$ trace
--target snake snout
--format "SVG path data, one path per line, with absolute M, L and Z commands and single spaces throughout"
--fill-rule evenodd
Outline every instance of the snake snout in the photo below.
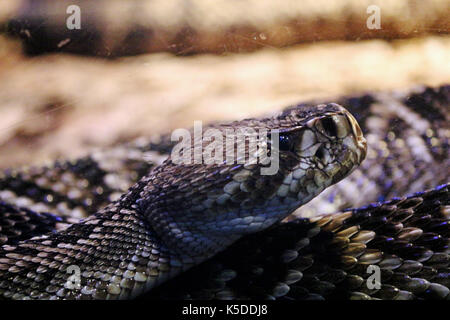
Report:
M 367 151 L 367 144 L 366 140 L 363 135 L 362 131 L 357 121 L 350 112 L 346 111 L 345 111 L 344 115 L 345 115 L 347 119 L 351 126 L 353 136 L 355 140 L 355 144 L 357 148 L 355 151 L 357 153 L 358 157 L 358 163 L 360 163 L 365 159 Z
M 336 130 L 338 138 L 343 138 L 345 143 L 352 151 L 356 153 L 357 157 L 357 164 L 360 164 L 365 158 L 367 151 L 367 143 L 362 131 L 357 121 L 354 117 L 348 110 L 341 106 L 335 103 L 331 103 L 327 105 L 334 108 L 335 108 L 339 111 L 339 115 L 333 115 L 331 118 L 334 122 L 333 126 L 337 128 Z M 322 123 L 326 133 L 326 128 L 331 126 L 322 121 Z

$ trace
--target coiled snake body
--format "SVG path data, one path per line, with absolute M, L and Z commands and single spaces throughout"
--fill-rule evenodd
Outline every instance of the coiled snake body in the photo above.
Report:
M 3 247 L 0 252 L 0 292 L 4 298 L 24 299 L 78 298 L 131 298 L 148 291 L 154 297 L 213 298 L 313 298 L 336 297 L 367 298 L 410 299 L 419 297 L 448 298 L 448 186 L 414 196 L 314 220 L 300 219 L 251 236 L 242 236 L 267 229 L 329 186 L 349 174 L 362 160 L 366 154 L 365 141 L 355 119 L 338 104 L 316 106 L 302 105 L 288 109 L 276 118 L 254 119 L 214 127 L 221 129 L 243 127 L 281 129 L 280 150 L 280 169 L 275 176 L 260 176 L 260 166 L 212 165 L 176 165 L 169 160 L 149 172 L 149 162 L 134 160 L 128 151 L 126 159 L 129 170 L 108 176 L 106 168 L 99 168 L 88 158 L 45 169 L 6 173 L 2 180 L 1 202 Z M 64 212 L 97 210 L 105 199 L 112 198 L 120 187 L 120 179 L 130 173 L 142 172 L 146 175 L 117 200 L 81 222 L 70 225 L 73 218 L 64 217 Z M 363 276 L 368 265 L 379 265 L 383 271 L 381 289 L 365 289 Z M 342 104 L 361 109 L 355 115 L 364 125 L 369 107 L 376 99 L 364 97 Z M 74 265 L 81 269 L 81 286 L 67 288 L 67 268 Z M 154 144 L 138 145 L 132 153 L 137 157 L 154 152 Z M 24 198 L 21 193 L 36 199 L 42 197 L 47 201 L 36 201 L 23 208 Z M 172 281 L 167 280 L 215 255 L 215 257 Z M 102 178 L 110 181 L 99 189 L 98 172 L 103 172 Z M 195 284 L 187 279 L 198 274 L 207 275 Z M 73 179 L 80 167 L 84 180 Z M 446 142 L 444 141 L 441 161 L 446 161 Z M 106 155 L 110 161 L 120 148 Z M 59 213 L 62 217 L 34 211 Z M 51 229 L 59 229 L 56 233 L 44 234 Z M 436 93 L 432 89 L 431 93 L 434 104 Z M 72 188 L 81 181 L 83 187 Z M 441 150 L 435 149 L 437 160 Z M 40 237 L 25 240 L 34 234 Z M 68 194 L 63 203 L 63 192 Z M 158 144 L 164 150 L 164 141 Z M 115 167 L 112 160 L 108 168 Z M 445 87 L 438 92 L 447 92 Z

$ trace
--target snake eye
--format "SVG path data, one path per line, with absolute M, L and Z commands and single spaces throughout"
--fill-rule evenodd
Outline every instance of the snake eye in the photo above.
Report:
M 290 151 L 292 148 L 292 142 L 289 136 L 285 135 L 280 135 L 279 138 L 279 149 L 283 151 Z
M 337 137 L 337 127 L 335 122 L 331 117 L 327 117 L 321 120 L 322 124 L 322 125 L 327 136 L 332 137 Z
M 339 138 L 343 138 L 347 136 L 351 131 L 349 123 L 345 115 L 333 115 L 327 117 L 321 118 L 320 121 L 316 121 L 316 127 L 320 132 L 329 137 L 334 139 Z

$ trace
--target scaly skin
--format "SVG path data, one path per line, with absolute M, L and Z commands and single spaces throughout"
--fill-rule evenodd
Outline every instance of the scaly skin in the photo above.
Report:
M 279 155 L 279 170 L 273 175 L 262 175 L 260 170 L 268 165 L 258 164 L 245 165 L 227 162 L 218 164 L 176 164 L 171 157 L 141 179 L 116 201 L 81 222 L 71 225 L 65 230 L 9 245 L 3 245 L 0 251 L 0 293 L 4 298 L 21 299 L 55 299 L 59 298 L 94 299 L 118 299 L 131 298 L 150 290 L 170 278 L 213 256 L 246 234 L 263 230 L 284 218 L 325 189 L 348 175 L 366 156 L 366 142 L 356 121 L 344 108 L 336 104 L 313 106 L 301 106 L 283 113 L 276 118 L 250 119 L 217 127 L 224 134 L 229 129 L 247 128 L 273 130 L 280 130 L 280 149 L 271 150 L 272 155 Z M 74 285 L 68 280 L 70 275 L 67 270 L 74 266 L 81 271 L 81 285 Z M 200 143 L 205 147 L 208 142 L 194 141 L 192 149 Z
M 146 295 L 143 299 L 242 299 L 325 300 L 365 299 L 409 300 L 422 299 L 444 300 L 450 298 L 450 204 L 449 183 L 431 190 L 377 204 L 311 219 L 298 219 L 242 239 L 212 259 L 179 276 Z M 368 284 L 374 283 L 368 278 L 374 274 L 368 266 L 379 267 L 380 287 L 369 289 Z

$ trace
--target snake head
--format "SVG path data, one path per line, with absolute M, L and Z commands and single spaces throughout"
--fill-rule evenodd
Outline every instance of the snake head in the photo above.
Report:
M 326 188 L 340 181 L 354 170 L 365 158 L 367 150 L 367 143 L 355 118 L 343 107 L 334 103 L 324 105 L 312 106 L 298 106 L 286 110 L 278 117 L 289 123 L 299 123 L 286 129 L 279 130 L 279 142 L 280 158 L 284 158 L 286 162 L 293 163 L 277 191 L 277 195 L 288 197 L 294 195 L 304 204 L 316 196 Z
M 209 257 L 221 250 L 245 234 L 260 231 L 283 219 L 299 207 L 309 201 L 329 186 L 343 179 L 363 161 L 366 153 L 366 143 L 359 126 L 354 117 L 342 106 L 332 103 L 324 105 L 310 106 L 300 105 L 286 110 L 276 117 L 260 119 L 248 119 L 214 127 L 220 135 L 215 140 L 223 136 L 224 145 L 228 134 L 237 133 L 241 129 L 250 128 L 270 138 L 266 143 L 269 148 L 257 148 L 257 152 L 277 163 L 276 168 L 271 174 L 262 174 L 263 169 L 269 169 L 274 163 L 238 163 L 227 158 L 217 163 L 176 163 L 170 158 L 162 165 L 155 169 L 141 197 L 145 199 L 144 213 L 156 232 L 170 249 L 182 256 L 195 257 L 202 259 Z M 252 152 L 250 146 L 245 146 L 245 154 L 247 158 Z M 198 144 L 194 141 L 187 146 L 193 151 Z M 203 141 L 199 144 L 204 147 L 208 144 Z M 226 154 L 225 148 L 218 151 Z

